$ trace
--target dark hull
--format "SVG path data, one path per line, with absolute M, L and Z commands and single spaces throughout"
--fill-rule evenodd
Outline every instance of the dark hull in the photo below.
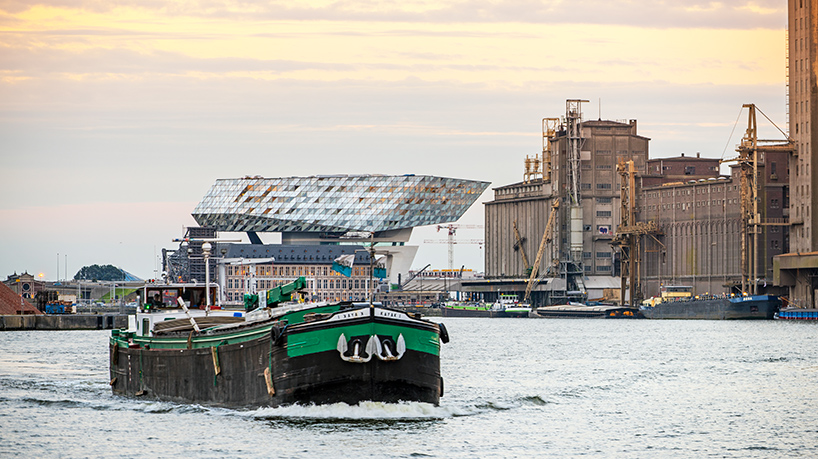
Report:
M 609 319 L 632 318 L 641 318 L 641 314 L 638 309 L 625 307 L 586 307 L 553 306 L 537 308 L 532 312 L 531 317 L 542 318 L 592 318 Z
M 111 365 L 112 389 L 114 394 L 133 396 L 146 396 L 150 398 L 178 402 L 237 407 L 270 405 L 273 401 L 268 393 L 263 373 L 269 362 L 270 340 L 269 336 L 238 344 L 226 345 L 218 347 L 220 374 L 216 375 L 211 348 L 171 350 L 157 350 L 111 346 Z
M 649 319 L 686 319 L 719 320 L 773 319 L 781 303 L 777 297 L 762 295 L 762 296 L 727 298 L 727 297 L 663 302 L 651 308 L 642 309 L 643 315 Z
M 356 404 L 361 401 L 376 401 L 385 402 L 414 401 L 438 404 L 443 389 L 439 355 L 407 349 L 399 360 L 381 360 L 374 356 L 366 363 L 349 362 L 342 359 L 338 350 L 327 350 L 293 357 L 288 354 L 288 342 L 304 341 L 298 332 L 290 333 L 286 330 L 276 339 L 276 333 L 267 333 L 260 337 L 238 343 L 217 346 L 216 358 L 211 347 L 188 349 L 152 349 L 111 346 L 110 363 L 113 393 L 128 396 L 142 396 L 161 400 L 241 408 L 293 404 L 324 404 L 341 402 Z M 374 323 L 374 319 L 365 319 L 357 324 Z M 324 326 L 321 331 L 334 330 L 333 326 Z M 423 327 L 425 332 L 436 325 L 430 324 Z M 403 333 L 411 340 L 408 327 Z M 271 388 L 264 371 L 270 375 Z M 302 325 L 301 329 L 316 328 Z
M 481 317 L 483 318 L 508 317 L 503 311 L 499 311 L 487 309 L 472 309 L 456 308 L 441 306 L 442 317 Z

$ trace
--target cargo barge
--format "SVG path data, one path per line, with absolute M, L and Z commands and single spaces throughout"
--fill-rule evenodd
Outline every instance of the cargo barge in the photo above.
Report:
M 818 321 L 818 309 L 811 309 L 790 307 L 779 310 L 774 319 L 785 320 L 812 321 Z
M 492 303 L 469 303 L 447 302 L 440 306 L 443 317 L 473 317 L 494 318 L 517 317 L 528 317 L 531 310 L 530 304 L 520 302 L 516 294 L 499 294 L 496 302 Z
M 505 317 L 504 311 L 500 309 L 494 309 L 492 304 L 480 303 L 467 303 L 447 302 L 440 306 L 441 315 L 445 317 L 463 317 L 482 318 Z
M 110 340 L 110 382 L 113 393 L 126 396 L 143 396 L 161 400 L 240 408 L 302 404 L 417 401 L 437 405 L 443 393 L 443 380 L 440 374 L 440 343 L 449 341 L 445 327 L 412 314 L 369 303 L 305 304 L 283 305 L 294 292 L 307 286 L 302 276 L 291 284 L 245 297 L 245 311 L 191 309 L 186 306 L 200 297 L 192 286 L 154 286 L 160 301 L 174 299 L 181 308 L 146 304 L 140 307 L 128 330 L 113 330 Z M 152 293 L 147 288 L 143 298 L 151 298 Z
M 715 320 L 748 319 L 762 319 L 766 320 L 773 319 L 781 304 L 779 297 L 768 295 L 757 295 L 753 296 L 705 296 L 697 298 L 679 298 L 658 303 L 653 306 L 643 305 L 640 312 L 648 319 L 692 319 Z
M 638 318 L 642 317 L 638 308 L 633 308 L 625 306 L 609 305 L 600 304 L 594 305 L 590 305 L 579 303 L 570 303 L 568 304 L 539 307 L 532 311 L 530 317 L 537 318 Z

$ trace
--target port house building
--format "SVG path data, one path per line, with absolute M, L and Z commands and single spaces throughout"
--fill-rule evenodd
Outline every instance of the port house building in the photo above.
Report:
M 376 259 L 387 271 L 387 283 L 400 284 L 400 274 L 409 272 L 418 247 L 406 245 L 414 227 L 456 222 L 489 186 L 488 182 L 433 176 L 409 175 L 335 175 L 300 177 L 265 178 L 258 176 L 217 180 L 191 214 L 201 228 L 211 228 L 213 233 L 246 232 L 252 244 L 218 243 L 214 250 L 212 266 L 220 272 L 226 301 L 235 302 L 252 281 L 258 289 L 268 288 L 302 275 L 308 279 L 310 296 L 317 300 L 352 300 L 365 298 L 368 285 L 370 260 L 367 250 L 374 245 Z M 352 278 L 342 276 L 332 271 L 332 262 L 337 256 L 355 254 Z M 281 244 L 264 244 L 258 233 L 281 233 Z M 252 263 L 253 258 L 271 261 Z M 200 246 L 190 253 L 200 253 Z

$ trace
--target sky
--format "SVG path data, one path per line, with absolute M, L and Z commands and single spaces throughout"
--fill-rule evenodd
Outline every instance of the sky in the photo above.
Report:
M 274 177 L 328 174 L 422 174 L 487 181 L 492 185 L 458 223 L 473 226 L 483 224 L 483 206 L 494 197 L 491 188 L 522 181 L 525 157 L 542 152 L 541 118 L 564 116 L 566 99 L 585 99 L 584 119 L 638 120 L 639 134 L 650 138 L 650 157 L 669 157 L 699 152 L 706 157 L 732 157 L 747 119 L 740 105 L 753 102 L 777 125 L 785 128 L 786 0 L 517 0 L 495 1 L 353 0 L 244 2 L 227 0 L 62 0 L 30 1 L 0 0 L 0 278 L 25 271 L 50 280 L 70 278 L 86 264 L 112 264 L 143 278 L 156 277 L 161 248 L 175 248 L 186 227 L 197 225 L 190 214 L 216 179 L 256 175 Z M 425 227 L 416 229 L 409 243 L 420 245 L 413 267 L 447 268 L 447 249 L 444 233 Z M 457 244 L 454 265 L 483 271 L 483 250 L 479 244 Z M 482 230 L 465 227 L 456 233 L 462 240 L 483 238 Z M 264 242 L 277 242 L 276 235 L 264 235 Z

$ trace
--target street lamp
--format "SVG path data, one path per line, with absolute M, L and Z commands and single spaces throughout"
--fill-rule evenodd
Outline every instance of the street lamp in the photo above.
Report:
M 203 254 L 204 256 L 205 266 L 206 306 L 206 311 L 210 311 L 210 297 L 209 274 L 210 269 L 209 263 L 210 253 L 211 255 L 212 244 L 209 242 L 204 242 L 202 245 Z

